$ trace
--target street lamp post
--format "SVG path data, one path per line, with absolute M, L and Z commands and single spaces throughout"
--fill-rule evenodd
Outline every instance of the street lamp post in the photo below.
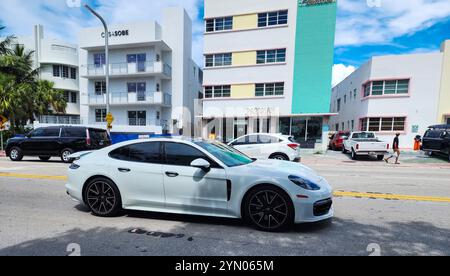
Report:
M 109 82 L 109 70 L 110 72 L 109 65 L 109 34 L 108 27 L 105 20 L 93 9 L 88 5 L 86 3 L 85 8 L 87 9 L 95 16 L 101 21 L 104 27 L 105 33 L 105 67 L 106 82 L 105 80 L 106 86 L 106 112 L 109 117 L 110 111 L 110 103 Z M 110 123 L 108 123 L 108 132 L 110 131 L 109 127 Z

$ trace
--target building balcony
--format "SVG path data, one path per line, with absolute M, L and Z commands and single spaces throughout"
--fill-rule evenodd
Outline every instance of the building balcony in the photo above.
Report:
M 172 76 L 172 70 L 171 66 L 165 63 L 161 62 L 140 62 L 136 63 L 113 63 L 109 65 L 110 71 L 109 73 L 111 78 L 125 78 L 129 77 L 150 76 L 154 76 L 159 77 L 163 79 L 170 79 Z M 90 79 L 102 78 L 106 78 L 106 65 L 100 65 L 90 64 L 88 65 L 82 65 L 80 69 L 82 77 Z
M 114 106 L 127 105 L 158 105 L 167 106 L 167 107 L 172 105 L 172 95 L 167 93 L 159 92 L 139 92 L 135 93 L 119 92 L 112 92 L 110 95 L 110 105 Z M 89 94 L 88 100 L 88 105 L 93 106 L 102 106 L 106 105 L 106 96 L 104 93 L 103 95 Z
M 48 115 L 44 115 L 39 117 L 39 123 L 44 124 L 66 125 L 78 125 L 82 124 L 82 121 L 79 116 L 66 116 Z

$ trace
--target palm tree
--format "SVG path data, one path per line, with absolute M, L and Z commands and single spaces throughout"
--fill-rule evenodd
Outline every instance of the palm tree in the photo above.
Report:
M 12 42 L 15 38 L 14 36 L 8 36 L 2 41 L 0 41 L 0 56 L 3 55 L 10 53 L 10 48 L 9 48 Z M 6 28 L 2 26 L 1 26 L 0 27 L 0 32 Z

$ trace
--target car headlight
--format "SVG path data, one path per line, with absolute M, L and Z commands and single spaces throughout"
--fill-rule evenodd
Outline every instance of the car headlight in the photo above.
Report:
M 307 180 L 300 177 L 291 175 L 290 177 L 289 175 L 289 180 L 298 186 L 306 190 L 316 191 L 322 189 L 318 185 L 312 182 Z

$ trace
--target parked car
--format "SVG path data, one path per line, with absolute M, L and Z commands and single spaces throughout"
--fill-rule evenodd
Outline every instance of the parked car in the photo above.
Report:
M 100 149 L 112 145 L 111 140 L 106 130 L 82 127 L 73 127 L 59 126 L 57 127 L 49 127 L 36 129 L 24 137 L 16 137 L 8 140 L 6 147 L 6 155 L 13 161 L 21 161 L 24 156 L 37 156 L 43 161 L 48 161 L 52 157 L 60 157 L 62 161 L 67 163 L 71 162 L 69 156 L 75 152 Z
M 388 154 L 389 149 L 390 145 L 386 142 L 380 141 L 373 132 L 354 132 L 350 134 L 348 139 L 344 140 L 343 151 L 344 154 L 350 152 L 353 160 L 357 160 L 359 156 L 376 156 L 379 161 L 383 160 L 385 155 Z
M 329 144 L 329 149 L 331 150 L 338 151 L 343 149 L 344 140 L 348 139 L 349 135 L 350 137 L 350 132 L 343 131 L 339 131 L 331 136 Z
M 261 159 L 274 159 L 288 161 L 299 162 L 301 161 L 300 148 L 300 144 L 296 143 L 293 137 L 279 134 L 250 134 L 239 138 L 228 144 L 233 147 L 252 158 Z
M 127 141 L 95 152 L 82 152 L 71 155 L 75 160 L 68 172 L 67 194 L 75 200 L 85 204 L 95 216 L 110 217 L 119 214 L 121 209 L 233 218 L 242 218 L 258 229 L 266 231 L 280 231 L 294 223 L 316 222 L 333 217 L 332 198 L 332 189 L 326 180 L 307 167 L 297 163 L 274 160 L 254 160 L 224 144 L 210 141 L 175 138 L 159 138 L 155 139 Z
M 441 125 L 437 126 L 432 126 L 425 134 L 422 140 L 422 150 L 430 155 L 437 154 L 447 156 L 450 162 L 450 125 Z

